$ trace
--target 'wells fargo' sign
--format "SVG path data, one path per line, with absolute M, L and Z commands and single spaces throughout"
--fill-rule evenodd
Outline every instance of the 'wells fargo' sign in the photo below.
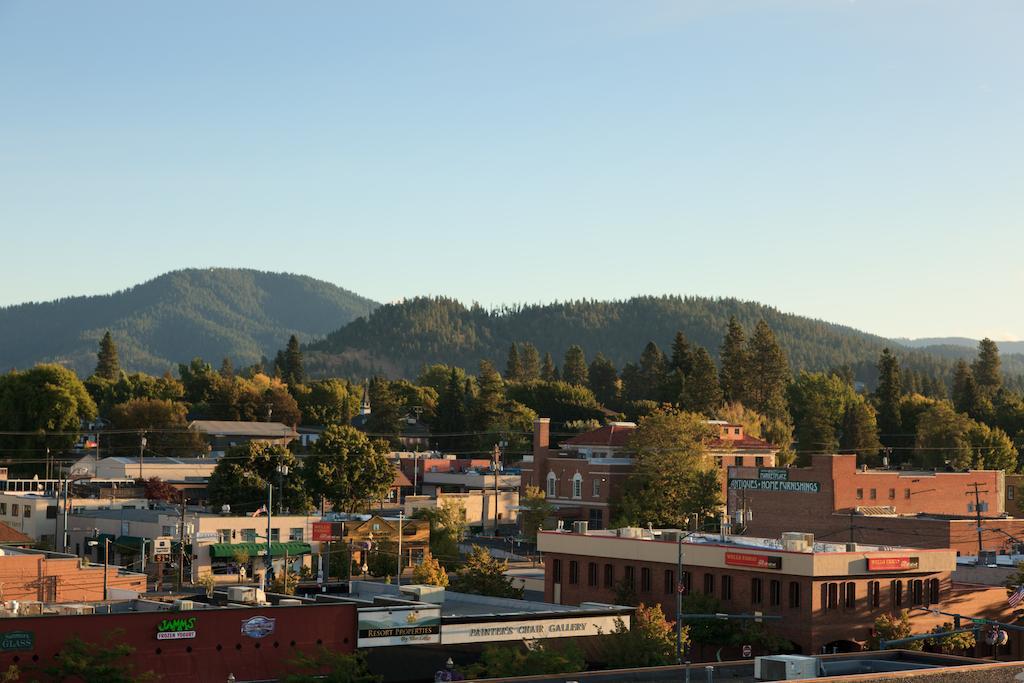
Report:
M 903 557 L 889 557 L 867 558 L 867 567 L 868 571 L 890 571 L 915 570 L 919 568 L 919 557 L 905 556 Z
M 772 569 L 777 570 L 782 568 L 782 558 L 779 556 L 771 556 L 749 553 L 725 552 L 725 563 L 729 565 L 762 569 Z

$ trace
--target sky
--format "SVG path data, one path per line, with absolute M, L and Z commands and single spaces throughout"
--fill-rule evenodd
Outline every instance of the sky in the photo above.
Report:
M 181 267 L 235 266 L 308 274 L 383 302 L 428 293 L 491 305 L 665 293 L 739 297 L 888 336 L 965 336 L 1024 340 L 1024 324 L 1016 300 L 1024 288 L 1024 96 L 1023 3 L 1013 0 L 983 2 L 820 0 L 409 2 L 52 2 L 0 0 L 0 305 L 119 290 Z

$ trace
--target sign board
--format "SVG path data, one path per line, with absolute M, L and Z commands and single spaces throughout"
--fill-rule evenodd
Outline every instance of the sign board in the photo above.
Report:
M 867 558 L 867 567 L 868 571 L 896 571 L 915 570 L 919 568 L 919 558 L 915 556 L 905 556 L 901 557 L 893 557 Z
M 200 532 L 194 535 L 195 541 L 220 540 L 220 534 L 215 531 L 206 531 L 204 532 Z M 229 541 L 223 541 L 226 542 L 231 542 Z
M 731 552 L 725 552 L 725 564 L 729 565 L 761 569 L 769 569 L 778 570 L 782 568 L 782 557 L 749 553 Z
M 276 619 L 262 616 L 255 616 L 242 621 L 241 626 L 241 634 L 256 639 L 262 638 L 273 633 L 275 630 Z
M 34 647 L 34 636 L 33 632 L 27 631 L 10 631 L 0 634 L 0 651 L 5 652 L 23 650 L 32 650 Z
M 628 629 L 630 615 L 617 616 L 613 615 L 592 616 L 591 614 L 550 619 L 466 623 L 462 624 L 446 624 L 441 631 L 441 644 L 450 644 L 489 642 L 549 638 L 591 636 L 611 633 L 616 629 L 616 620 L 621 619 Z
M 197 621 L 197 617 L 188 617 L 186 618 L 165 619 L 157 625 L 157 631 L 156 640 L 162 640 L 194 639 L 196 636 L 195 626 Z
M 781 492 L 820 493 L 820 486 L 819 482 L 760 479 L 729 479 L 729 490 L 783 491 Z
M 758 479 L 765 481 L 788 481 L 789 477 L 789 469 L 783 468 L 759 468 L 758 473 Z
M 312 533 L 311 537 L 313 542 L 333 542 L 343 540 L 344 534 L 344 524 L 339 522 L 312 522 Z
M 437 644 L 441 642 L 441 608 L 431 608 L 397 607 L 395 608 L 362 608 L 358 610 L 358 632 L 357 647 L 376 647 L 411 644 Z
M 746 644 L 742 646 L 742 657 L 746 658 L 750 658 L 752 655 L 752 648 L 750 644 Z

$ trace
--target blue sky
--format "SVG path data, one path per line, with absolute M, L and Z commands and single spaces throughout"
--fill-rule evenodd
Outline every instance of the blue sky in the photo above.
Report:
M 306 273 L 383 301 L 419 294 L 443 294 L 488 304 L 670 293 L 735 296 L 893 336 L 961 335 L 1024 338 L 1016 299 L 1024 289 L 1024 165 L 1024 54 L 1018 42 L 1024 4 L 847 0 L 662 2 L 277 2 L 67 3 L 0 1 L 0 304 L 113 291 L 173 269 L 194 266 L 241 266 Z

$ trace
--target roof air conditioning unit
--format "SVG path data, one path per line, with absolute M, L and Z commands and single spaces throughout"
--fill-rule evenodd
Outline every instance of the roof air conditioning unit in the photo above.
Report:
M 399 592 L 403 595 L 408 596 L 418 601 L 434 604 L 444 604 L 445 592 L 444 587 L 416 584 L 401 587 Z
M 573 529 L 574 533 L 581 534 L 587 534 L 588 532 L 589 523 L 586 521 L 575 521 L 573 524 Z
M 181 611 L 191 610 L 195 609 L 195 605 L 194 601 L 185 599 L 178 599 L 173 602 L 173 609 Z
M 245 604 L 255 604 L 257 601 L 257 588 L 250 586 L 231 586 L 227 588 L 227 599 L 229 602 Z
M 754 663 L 754 678 L 758 681 L 774 681 L 812 679 L 818 677 L 818 662 L 817 658 L 795 655 L 757 656 Z
M 278 606 L 298 606 L 302 605 L 302 601 L 298 599 L 290 598 L 284 598 L 278 601 Z

